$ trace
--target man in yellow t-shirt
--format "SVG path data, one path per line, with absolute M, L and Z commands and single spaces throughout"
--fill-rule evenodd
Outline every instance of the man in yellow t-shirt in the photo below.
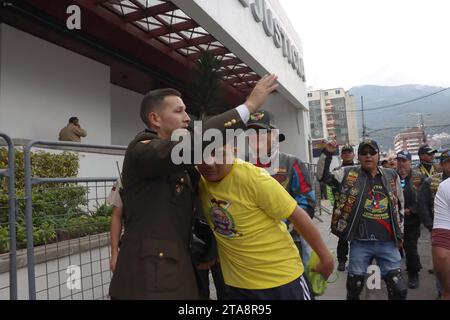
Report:
M 318 254 L 320 262 L 315 269 L 327 279 L 333 270 L 333 258 L 306 212 L 298 206 L 296 202 L 283 187 L 264 170 L 242 160 L 234 158 L 224 164 L 218 164 L 215 159 L 210 159 L 207 163 L 197 166 L 202 176 L 199 187 L 200 196 L 204 213 L 217 241 L 220 260 L 225 283 L 230 286 L 230 298 L 235 299 L 290 299 L 309 300 L 313 298 L 303 275 L 304 269 L 297 249 L 282 219 L 289 219 L 297 230 Z M 227 145 L 219 152 L 215 153 L 230 159 L 233 151 Z

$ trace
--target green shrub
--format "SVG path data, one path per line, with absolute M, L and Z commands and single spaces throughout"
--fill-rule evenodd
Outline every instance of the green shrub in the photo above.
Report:
M 9 231 L 8 227 L 0 225 L 0 254 L 5 252 L 9 251 Z
M 9 219 L 9 214 L 8 210 L 9 206 L 8 201 L 8 197 L 7 193 L 0 190 L 0 224 L 7 223 L 8 223 Z
M 41 219 L 38 223 L 34 223 L 33 230 L 33 237 L 34 245 L 36 246 L 53 243 L 58 240 L 57 238 L 58 232 L 67 236 L 67 238 L 59 240 L 66 240 L 101 233 L 108 232 L 110 227 L 111 220 L 111 216 L 92 216 L 85 214 L 81 215 L 68 218 L 66 217 L 61 217 L 57 218 L 53 217 L 49 217 L 46 219 Z M 25 249 L 27 245 L 25 223 L 21 218 L 16 225 L 17 243 L 17 249 Z M 9 251 L 9 226 L 0 226 L 0 254 L 4 253 Z
M 79 157 L 77 153 L 69 152 L 64 152 L 57 154 L 41 151 L 34 152 L 31 152 L 31 175 L 36 177 L 55 178 L 63 177 L 64 178 L 73 178 L 77 176 L 79 168 Z M 15 170 L 16 190 L 23 190 L 24 188 L 25 174 L 24 151 L 15 149 Z M 8 167 L 8 156 L 6 148 L 0 148 L 0 168 L 4 168 Z M 0 187 L 3 191 L 7 192 L 7 186 L 4 180 Z M 41 188 L 45 188 L 45 186 L 41 186 Z
M 81 237 L 89 235 L 96 234 L 108 231 L 110 226 L 111 217 L 103 216 L 98 216 L 80 215 L 82 216 L 73 217 L 68 220 L 66 228 L 71 238 Z
M 96 216 L 109 216 L 109 218 L 112 214 L 112 206 L 107 204 L 103 204 L 98 207 L 96 212 L 93 214 Z
M 33 226 L 33 237 L 34 245 L 37 246 L 45 244 L 52 243 L 56 241 L 56 233 L 55 229 L 53 225 L 46 223 L 44 223 L 38 226 Z
M 99 217 L 95 217 L 96 232 L 101 233 L 106 232 L 110 230 L 111 216 L 97 216 Z
M 37 226 L 33 226 L 33 237 L 34 245 L 37 246 L 45 244 L 54 242 L 56 239 L 56 233 L 54 227 L 51 225 L 45 223 Z M 4 226 L 0 226 L 0 254 L 3 253 L 8 252 L 10 247 L 9 245 L 10 241 L 9 236 L 9 227 Z M 26 231 L 25 224 L 17 224 L 16 229 L 17 249 L 23 249 L 27 247 L 26 235 Z
M 85 199 L 87 190 L 74 184 L 70 185 L 66 184 L 43 184 L 45 185 L 34 186 L 32 194 L 33 202 L 33 217 L 50 214 L 57 215 L 80 212 L 79 206 L 86 205 L 87 200 Z M 77 153 L 65 152 L 57 154 L 39 151 L 31 153 L 31 170 L 32 176 L 48 178 L 73 178 L 77 176 L 79 167 L 79 157 Z M 25 199 L 24 184 L 24 152 L 19 150 L 15 150 L 15 157 L 16 193 L 17 199 Z M 0 185 L 0 223 L 8 222 L 7 179 L 2 179 L 4 180 Z M 4 168 L 8 166 L 8 162 L 7 153 L 5 148 L 0 148 L 0 168 Z M 25 209 L 25 201 L 17 201 L 18 216 L 24 215 Z

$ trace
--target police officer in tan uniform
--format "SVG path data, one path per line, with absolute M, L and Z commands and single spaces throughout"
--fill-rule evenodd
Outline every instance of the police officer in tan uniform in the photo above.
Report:
M 86 137 L 87 135 L 87 131 L 81 127 L 79 123 L 79 119 L 76 117 L 71 117 L 66 127 L 62 128 L 59 133 L 59 140 L 62 141 L 68 141 L 79 142 L 81 141 L 81 137 Z

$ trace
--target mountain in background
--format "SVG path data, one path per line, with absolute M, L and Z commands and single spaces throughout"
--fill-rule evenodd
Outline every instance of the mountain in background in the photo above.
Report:
M 368 135 L 379 143 L 380 147 L 384 152 L 393 149 L 393 138 L 405 128 L 416 127 L 419 122 L 417 113 L 422 113 L 424 121 L 426 133 L 431 136 L 442 133 L 450 133 L 450 89 L 429 97 L 399 106 L 390 107 L 372 111 L 369 109 L 381 107 L 419 98 L 436 92 L 445 88 L 440 87 L 420 85 L 385 86 L 366 85 L 362 86 L 354 87 L 349 90 L 350 94 L 354 96 L 356 110 L 361 110 L 361 96 L 364 97 L 364 112 L 366 128 Z M 362 137 L 362 113 L 357 111 L 357 122 L 360 134 Z

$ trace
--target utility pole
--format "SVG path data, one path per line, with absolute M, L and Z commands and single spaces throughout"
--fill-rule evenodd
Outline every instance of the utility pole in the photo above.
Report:
M 423 135 L 422 138 L 424 143 L 427 143 L 427 136 L 425 132 L 425 130 L 424 119 L 423 114 L 420 113 L 419 116 L 419 127 L 422 131 Z
M 362 118 L 362 124 L 363 130 L 362 137 L 364 141 L 366 138 L 366 128 L 365 124 L 364 109 L 364 99 L 362 95 L 361 97 L 361 102 Z
M 409 115 L 417 116 L 418 118 L 418 120 L 417 127 L 422 130 L 423 134 L 423 142 L 426 143 L 427 141 L 427 136 L 425 132 L 425 126 L 424 119 L 424 115 L 427 116 L 431 115 L 431 113 L 426 114 L 420 113 L 410 113 Z
M 419 114 L 419 128 L 424 129 L 425 125 L 424 126 L 424 121 L 423 114 Z
M 312 139 L 311 135 L 309 135 L 308 140 L 308 144 L 309 158 L 309 162 L 312 163 L 313 163 L 313 148 Z

